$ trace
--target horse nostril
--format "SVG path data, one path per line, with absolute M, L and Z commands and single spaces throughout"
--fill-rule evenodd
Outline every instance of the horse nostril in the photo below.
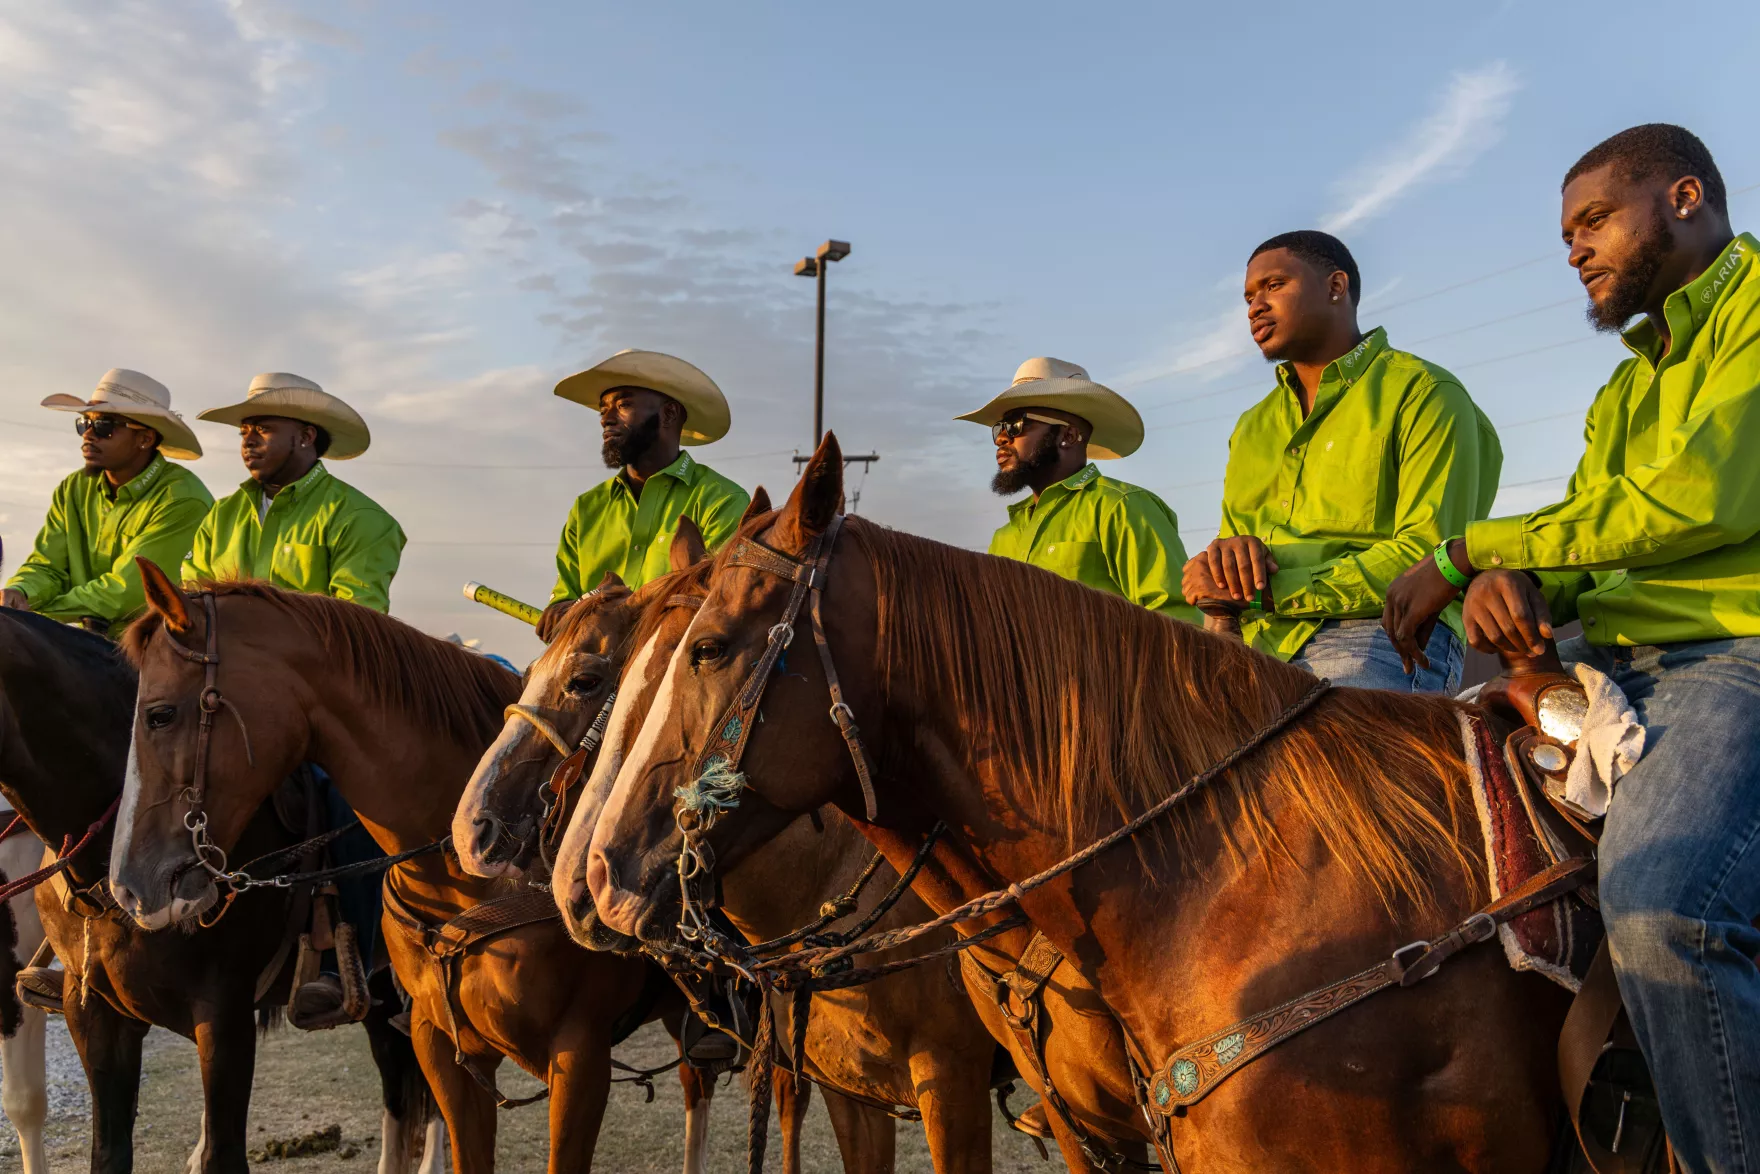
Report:
M 499 837 L 500 829 L 500 822 L 488 816 L 479 816 L 474 821 L 474 845 L 479 854 L 485 857 L 489 855 Z
M 567 901 L 569 915 L 576 923 L 584 922 L 595 910 L 591 889 L 582 882 L 576 881 L 568 885 Z

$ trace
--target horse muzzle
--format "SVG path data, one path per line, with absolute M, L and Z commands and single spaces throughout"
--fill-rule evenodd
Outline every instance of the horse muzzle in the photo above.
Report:
M 112 893 L 119 907 L 142 929 L 150 932 L 194 923 L 218 903 L 220 895 L 214 880 L 193 858 L 156 870 L 157 877 L 143 882 L 130 876 L 131 870 L 125 868 L 112 882 Z

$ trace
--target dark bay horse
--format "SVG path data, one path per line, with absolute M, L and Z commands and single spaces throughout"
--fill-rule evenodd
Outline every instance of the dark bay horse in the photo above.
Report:
M 844 700 L 873 753 L 874 822 L 919 835 L 932 818 L 945 819 L 986 872 L 1006 885 L 1035 876 L 1152 805 L 1275 722 L 1316 687 L 1310 676 L 1238 645 L 1040 571 L 847 519 L 830 547 L 820 635 L 840 674 Z M 1204 1087 L 1170 1060 L 1214 1034 L 1219 1065 L 1241 1056 L 1240 1022 L 1385 962 L 1397 948 L 1455 927 L 1487 899 L 1480 841 L 1461 743 L 1458 705 L 1445 699 L 1343 689 L 1327 694 L 1268 742 L 1134 840 L 1024 895 L 1021 908 L 1091 983 L 1118 1018 L 1149 1098 L 1172 1105 L 1175 1087 Z M 1546 1169 L 1562 1118 L 1554 1052 L 1568 996 L 1487 948 L 1466 951 L 1423 983 L 1381 992 L 1238 1067 L 1181 1115 L 1164 1117 L 1168 1159 L 1187 1171 L 1536 1172 Z M 869 806 L 849 745 L 826 715 L 828 679 L 806 639 L 796 640 L 789 673 L 770 677 L 741 760 L 698 760 L 729 740 L 728 706 L 760 660 L 807 559 L 838 518 L 842 456 L 828 436 L 782 512 L 747 528 L 716 557 L 705 601 L 665 670 L 653 711 L 620 769 L 590 845 L 586 875 L 599 915 L 611 928 L 647 939 L 671 938 L 680 903 L 675 791 L 733 801 L 704 837 L 718 872 L 736 865 L 795 816 L 829 801 L 860 817 Z
M 994 1046 L 945 967 L 924 967 L 854 990 L 829 993 L 813 1000 L 804 1052 L 810 1076 L 822 1087 L 847 1171 L 863 1174 L 893 1169 L 896 1132 L 882 1105 L 915 1107 L 921 1114 L 937 1171 L 984 1171 L 990 1169 L 990 1087 Z M 528 674 L 521 702 L 556 725 L 570 743 L 589 727 L 632 647 L 632 667 L 618 686 L 620 702 L 568 829 L 574 838 L 591 829 L 594 789 L 626 751 L 624 732 L 635 726 L 652 693 L 640 687 L 649 665 L 664 662 L 693 611 L 675 600 L 701 598 L 704 551 L 697 530 L 682 522 L 671 552 L 674 573 L 636 591 L 607 586 L 568 614 L 558 635 Z M 829 808 L 823 816 L 797 818 L 772 846 L 726 876 L 721 908 L 749 940 L 772 939 L 816 917 L 822 905 L 849 891 L 874 852 L 844 817 Z M 480 764 L 454 821 L 455 839 L 502 827 L 532 827 L 537 789 L 559 762 L 559 753 L 528 718 L 514 715 Z M 858 911 L 872 909 L 896 877 L 882 866 L 861 894 Z M 798 1123 L 784 1119 L 784 1170 L 791 1174 L 800 1169 Z M 576 907 L 563 912 L 578 941 L 605 943 Z M 902 924 L 926 915 L 926 909 L 908 894 L 883 924 Z M 477 865 L 503 875 L 517 865 L 503 857 Z M 778 1000 L 778 1024 L 790 1023 L 786 1000 Z
M 216 925 L 190 934 L 149 935 L 102 905 L 111 839 L 106 826 L 65 873 L 38 887 L 35 900 L 48 938 L 65 969 L 63 1007 L 86 1073 L 92 1101 L 92 1169 L 103 1174 L 123 1174 L 133 1168 L 133 1134 L 143 1038 L 149 1025 L 159 1025 L 196 1043 L 204 1089 L 203 1131 L 188 1168 L 201 1174 L 245 1171 L 247 1115 L 252 1088 L 259 1010 L 274 1012 L 287 1002 L 292 958 L 275 965 L 288 923 L 288 896 L 278 892 L 252 892 Z M 59 846 L 70 834 L 77 841 L 114 806 L 123 788 L 136 686 L 136 672 L 111 642 L 97 636 L 30 613 L 0 608 L 0 789 L 43 841 Z M 379 1169 L 386 1174 L 412 1169 L 431 1113 L 428 1093 L 408 1041 L 387 1023 L 391 1011 L 376 1010 L 365 1023 L 383 1082 L 385 1134 Z M 245 811 L 240 846 L 251 856 L 296 842 L 266 809 Z M 430 1159 L 441 1151 L 437 1127 L 426 1134 Z M 423 1174 L 437 1174 L 439 1164 L 425 1160 Z
M 118 902 L 139 920 L 155 921 L 180 901 L 183 917 L 199 917 L 217 898 L 213 881 L 198 866 L 185 821 L 205 672 L 177 649 L 208 649 L 213 616 L 214 685 L 224 699 L 207 751 L 205 812 L 212 842 L 230 855 L 247 814 L 301 761 L 318 763 L 387 854 L 401 853 L 444 838 L 465 782 L 519 688 L 519 678 L 492 662 L 360 605 L 250 583 L 213 584 L 211 612 L 149 565 L 142 568 L 151 612 L 131 629 L 124 646 L 141 671 L 134 760 L 111 869 Z M 497 1107 L 493 1076 L 504 1056 L 545 1082 L 549 1090 L 550 1174 L 589 1170 L 610 1084 L 613 1034 L 663 1015 L 676 1036 L 684 1000 L 652 965 L 639 959 L 578 950 L 554 917 L 530 918 L 443 963 L 399 922 L 395 904 L 434 927 L 489 902 L 531 890 L 467 876 L 438 850 L 393 867 L 383 925 L 393 969 L 411 998 L 411 1040 L 448 1126 L 458 1174 L 493 1170 Z M 679 1069 L 692 1115 L 706 1114 L 710 1083 L 688 1066 Z
M 562 723 L 570 738 L 586 727 L 615 679 L 620 645 L 633 646 L 634 667 L 622 677 L 619 706 L 584 801 L 569 824 L 559 888 L 564 915 L 578 941 L 604 940 L 584 892 L 584 859 L 599 804 L 658 687 L 660 677 L 692 614 L 691 608 L 667 606 L 679 597 L 702 598 L 707 567 L 693 530 L 682 527 L 672 553 L 674 575 L 635 594 L 614 590 L 576 612 L 529 675 L 523 700 Z M 1043 994 L 1045 1060 L 1060 1094 L 1090 1140 L 1141 1160 L 1147 1139 L 1127 1074 L 1122 1037 L 1097 995 L 1070 966 L 1055 970 Z M 722 906 L 749 940 L 768 940 L 814 919 L 823 904 L 843 892 L 869 857 L 854 826 L 829 806 L 815 819 L 797 818 L 772 842 L 725 877 Z M 512 720 L 480 765 L 455 819 L 455 837 L 531 822 L 538 788 L 557 755 L 527 720 Z M 857 1057 L 868 1071 L 882 1070 L 885 1058 L 868 1058 L 859 1042 L 862 1027 L 874 1028 L 896 1056 L 909 1035 L 925 1036 L 917 1008 L 935 1003 L 940 968 L 924 968 L 938 978 L 909 982 L 902 975 L 876 985 L 867 1006 L 849 1006 L 851 991 L 824 996 L 833 1018 L 810 1035 L 808 1052 L 846 1065 Z M 1015 969 L 1033 936 L 1023 928 L 989 940 L 960 968 L 960 978 L 986 1030 L 1009 1050 L 1019 1073 L 1042 1096 L 1038 1056 L 1009 1025 L 997 1003 L 995 976 Z M 922 919 L 925 903 L 939 912 L 989 889 L 981 871 L 944 840 L 920 872 L 910 898 L 884 923 L 887 927 Z M 1078 1138 L 1056 1114 L 1047 1120 L 1071 1170 L 1093 1170 Z M 918 844 L 877 827 L 870 832 L 895 869 L 908 868 Z M 946 1047 L 958 1053 L 972 1047 L 965 1037 L 974 1034 L 962 1013 L 938 1028 Z M 833 1081 L 887 1095 L 856 1071 L 847 1071 Z M 883 892 L 894 878 L 884 870 L 873 892 Z M 846 1168 L 866 1169 L 853 1159 L 845 1145 Z M 512 865 L 499 861 L 486 866 L 502 873 Z M 908 1082 L 888 1080 L 894 1091 Z

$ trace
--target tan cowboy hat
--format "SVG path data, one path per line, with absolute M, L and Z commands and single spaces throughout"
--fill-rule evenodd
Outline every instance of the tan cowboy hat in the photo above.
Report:
M 1080 417 L 1092 425 L 1087 447 L 1090 458 L 1112 459 L 1130 455 L 1142 444 L 1145 429 L 1137 410 L 1115 391 L 1092 381 L 1085 368 L 1047 356 L 1028 359 L 1017 369 L 1011 387 L 975 411 L 954 418 L 994 426 L 1013 410 L 1034 407 L 1057 409 Z
M 111 369 L 101 378 L 91 399 L 86 401 L 69 394 L 50 395 L 41 401 L 43 407 L 75 413 L 102 412 L 122 417 L 154 429 L 162 437 L 159 449 L 165 456 L 182 460 L 195 460 L 203 454 L 200 443 L 182 417 L 170 408 L 170 392 L 164 385 L 142 373 L 126 369 Z
M 658 352 L 626 349 L 589 369 L 567 377 L 557 384 L 553 394 L 599 411 L 601 395 L 613 388 L 631 386 L 653 390 L 682 404 L 687 416 L 681 434 L 682 445 L 702 445 L 718 440 L 727 434 L 731 423 L 729 406 L 721 390 L 704 372 L 684 360 Z
M 370 432 L 363 418 L 339 398 L 323 391 L 317 383 L 293 374 L 274 372 L 256 375 L 250 383 L 245 401 L 203 411 L 197 417 L 202 420 L 237 426 L 248 418 L 263 416 L 284 417 L 323 428 L 330 436 L 330 447 L 324 455 L 328 460 L 345 460 L 361 455 L 370 446 Z

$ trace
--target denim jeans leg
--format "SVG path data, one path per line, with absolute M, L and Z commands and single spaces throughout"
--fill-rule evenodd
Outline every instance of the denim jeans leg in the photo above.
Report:
M 1620 989 L 1656 1082 L 1668 1131 L 1685 1169 L 1696 1174 L 1760 1174 L 1760 936 L 1751 925 L 1760 905 L 1760 639 L 1729 639 L 1617 651 L 1612 672 L 1648 729 L 1646 752 L 1638 765 L 1616 785 L 1600 846 L 1600 894 Z
M 1425 650 L 1431 665 L 1407 674 L 1379 619 L 1327 620 L 1290 662 L 1339 686 L 1383 689 L 1404 692 L 1454 692 L 1458 687 L 1464 660 L 1460 642 L 1446 626 L 1438 624 Z

